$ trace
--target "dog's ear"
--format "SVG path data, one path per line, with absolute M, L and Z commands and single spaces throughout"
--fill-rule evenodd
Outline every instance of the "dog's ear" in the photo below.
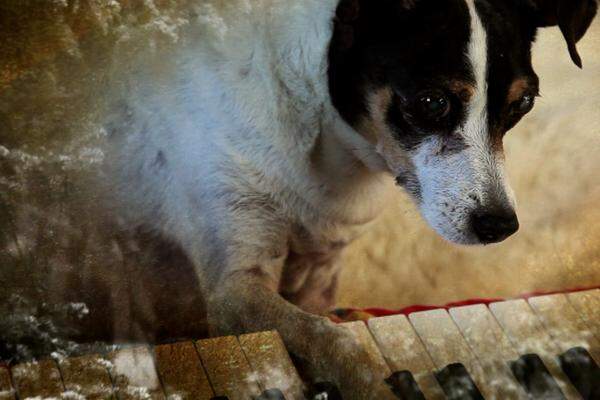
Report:
M 554 26 L 558 25 L 567 43 L 569 52 L 572 59 L 576 65 L 582 68 L 582 60 L 578 52 L 576 44 L 586 33 L 596 15 L 598 7 L 597 0 L 530 0 L 535 10 L 536 23 L 538 27 Z

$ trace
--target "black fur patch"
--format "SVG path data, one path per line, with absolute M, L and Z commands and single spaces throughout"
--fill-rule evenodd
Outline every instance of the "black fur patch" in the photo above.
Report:
M 504 134 L 519 122 L 523 115 L 511 112 L 511 105 L 507 101 L 510 87 L 516 79 L 526 79 L 529 83 L 527 94 L 537 97 L 539 80 L 533 69 L 531 49 L 532 43 L 535 39 L 537 27 L 533 15 L 525 9 L 519 6 L 520 0 L 478 0 L 475 5 L 486 30 L 488 45 L 488 74 L 487 78 L 488 90 L 488 116 L 490 132 L 493 142 L 501 142 Z
M 527 0 L 530 9 L 533 8 L 536 25 L 540 27 L 545 26 L 553 26 L 558 25 L 565 39 L 569 53 L 574 63 L 582 69 L 583 63 L 576 46 L 577 42 L 585 35 L 597 13 L 598 9 L 598 4 L 597 0 Z
M 472 68 L 466 56 L 471 26 L 469 10 L 465 0 L 341 0 L 334 23 L 334 30 L 329 53 L 329 87 L 333 104 L 347 122 L 356 127 L 368 112 L 366 103 L 369 94 L 378 89 L 388 87 L 395 93 L 390 109 L 386 111 L 388 124 L 396 134 L 399 144 L 408 149 L 414 148 L 428 135 L 451 135 L 465 120 L 465 99 L 449 90 L 452 82 L 474 83 Z M 476 0 L 477 11 L 484 24 L 488 39 L 488 104 L 489 130 L 493 143 L 501 146 L 502 138 L 522 117 L 507 100 L 510 87 L 517 78 L 528 81 L 527 95 L 537 96 L 539 81 L 531 64 L 531 46 L 539 26 L 560 24 L 572 54 L 574 43 L 583 36 L 596 12 L 595 0 Z M 432 89 L 442 90 L 450 96 L 452 113 L 443 125 L 416 118 L 412 108 L 422 92 Z M 458 142 L 450 140 L 453 149 L 461 149 Z
M 429 134 L 450 134 L 464 118 L 464 103 L 460 97 L 450 92 L 449 87 L 453 81 L 473 82 L 474 78 L 466 56 L 468 42 L 470 35 L 470 17 L 468 8 L 464 0 L 424 0 L 411 2 L 395 0 L 343 0 L 339 6 L 329 56 L 329 84 L 333 103 L 344 118 L 352 125 L 356 125 L 367 113 L 367 95 L 380 88 L 389 87 L 394 91 L 394 99 L 387 113 L 387 119 L 397 136 L 399 143 L 411 149 Z M 452 117 L 444 124 L 438 125 L 417 119 L 413 110 L 415 102 L 423 91 L 442 89 L 452 97 Z

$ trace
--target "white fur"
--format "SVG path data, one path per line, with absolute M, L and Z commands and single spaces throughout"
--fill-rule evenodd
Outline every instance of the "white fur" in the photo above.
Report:
M 394 184 L 390 176 L 365 166 L 380 164 L 376 153 L 365 140 L 342 120 L 331 104 L 327 82 L 327 51 L 332 32 L 332 20 L 338 0 L 306 0 L 300 1 L 268 0 L 257 2 L 242 0 L 204 0 L 198 8 L 198 24 L 191 29 L 189 44 L 178 56 L 175 80 L 167 82 L 158 92 L 149 85 L 127 95 L 131 110 L 126 123 L 116 122 L 120 129 L 128 132 L 114 134 L 111 142 L 110 177 L 120 183 L 116 196 L 130 223 L 148 225 L 179 242 L 201 270 L 207 270 L 208 282 L 214 282 L 224 270 L 251 268 L 264 263 L 265 254 L 285 254 L 290 235 L 290 226 L 299 225 L 325 241 L 346 241 L 354 237 L 355 228 L 376 217 Z M 274 268 L 264 267 L 274 276 L 283 259 L 269 256 Z M 155 78 L 141 76 L 141 83 Z
M 154 82 L 157 77 L 139 72 L 125 96 L 129 105 L 128 115 L 113 122 L 118 129 L 111 138 L 107 162 L 110 180 L 117 183 L 114 194 L 121 213 L 132 226 L 144 224 L 179 243 L 197 267 L 204 285 L 215 285 L 227 273 L 259 267 L 276 283 L 288 251 L 325 252 L 331 243 L 346 243 L 362 230 L 361 226 L 375 218 L 393 191 L 393 180 L 376 148 L 345 123 L 331 104 L 327 81 L 327 52 L 332 33 L 332 20 L 339 0 L 306 0 L 290 2 L 283 0 L 204 0 L 197 6 L 198 21 L 190 27 L 187 43 L 172 62 L 177 66 L 163 82 Z M 440 155 L 441 139 L 434 137 L 420 147 L 413 157 L 423 196 L 420 206 L 425 217 L 434 228 L 449 240 L 464 243 L 476 242 L 467 225 L 470 212 L 489 199 L 508 198 L 501 162 L 493 153 L 487 138 L 486 97 L 486 33 L 471 0 L 467 0 L 472 16 L 472 35 L 468 55 L 477 76 L 477 92 L 469 110 L 469 118 L 460 133 L 471 146 L 460 154 Z
M 149 227 L 179 243 L 197 269 L 211 333 L 225 335 L 276 329 L 280 333 L 289 351 L 307 360 L 316 371 L 315 375 L 339 384 L 345 399 L 393 398 L 381 370 L 372 365 L 373 359 L 357 342 L 351 332 L 313 314 L 328 312 L 333 305 L 340 250 L 377 216 L 394 187 L 395 164 L 344 122 L 332 105 L 327 84 L 328 52 L 337 0 L 202 0 L 197 8 L 198 21 L 190 27 L 187 43 L 170 63 L 177 67 L 162 80 L 154 74 L 135 73 L 125 96 L 129 107 L 114 121 L 107 160 L 107 172 L 118 209 L 129 224 Z M 463 132 L 472 141 L 470 149 L 455 155 L 440 155 L 440 139 L 430 139 L 412 156 L 423 191 L 422 213 L 436 229 L 452 241 L 474 242 L 465 229 L 465 217 L 475 206 L 468 193 L 484 194 L 500 175 L 486 139 L 484 72 L 485 33 L 475 17 L 470 57 L 478 74 L 478 93 Z M 322 359 L 336 360 L 322 371 Z M 454 211 L 445 206 L 445 201 L 456 206 Z
M 475 6 L 474 0 L 466 0 L 471 16 L 471 33 L 467 55 L 476 79 L 475 92 L 469 104 L 466 121 L 455 134 L 462 137 L 468 148 L 459 153 L 448 155 L 440 151 L 444 144 L 443 138 L 433 137 L 419 148 L 414 157 L 414 161 L 422 192 L 421 210 L 425 218 L 441 235 L 454 242 L 470 244 L 479 242 L 470 228 L 470 216 L 476 209 L 494 206 L 514 207 L 513 194 L 504 177 L 504 168 L 502 156 L 493 151 L 488 128 L 487 103 L 488 98 L 487 81 L 487 34 Z

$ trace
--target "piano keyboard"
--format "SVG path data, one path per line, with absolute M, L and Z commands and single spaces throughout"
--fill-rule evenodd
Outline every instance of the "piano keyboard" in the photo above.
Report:
M 386 381 L 395 397 L 401 399 L 600 399 L 600 290 L 544 296 L 496 303 L 430 311 L 371 319 L 367 323 L 357 322 L 341 324 L 354 333 L 373 358 L 374 364 L 389 377 Z M 22 364 L 0 370 L 0 400 L 38 398 L 96 399 L 155 399 L 244 400 L 341 399 L 334 383 L 320 382 L 312 386 L 312 395 L 306 388 L 276 331 L 162 345 L 125 348 L 108 354 Z

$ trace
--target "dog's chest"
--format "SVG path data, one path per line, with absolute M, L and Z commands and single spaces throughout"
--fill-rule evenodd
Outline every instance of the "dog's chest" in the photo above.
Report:
M 339 257 L 343 249 L 347 247 L 365 228 L 361 226 L 346 227 L 338 226 L 325 229 L 311 230 L 303 226 L 293 226 L 288 255 L 283 268 L 279 286 L 279 292 L 284 298 L 308 312 L 321 313 L 334 305 L 338 275 L 340 268 Z
M 349 245 L 365 231 L 367 227 L 366 225 L 347 226 L 337 226 L 319 227 L 319 229 L 310 229 L 305 226 L 297 225 L 292 227 L 288 250 L 288 254 L 284 269 L 284 273 L 289 273 L 294 274 L 298 266 L 302 265 L 302 269 L 317 269 L 327 265 L 335 264 L 344 249 Z
M 338 253 L 360 235 L 365 229 L 364 225 L 356 226 L 346 226 L 338 225 L 322 227 L 309 227 L 302 225 L 294 225 L 291 232 L 289 249 L 291 253 L 318 258 Z

